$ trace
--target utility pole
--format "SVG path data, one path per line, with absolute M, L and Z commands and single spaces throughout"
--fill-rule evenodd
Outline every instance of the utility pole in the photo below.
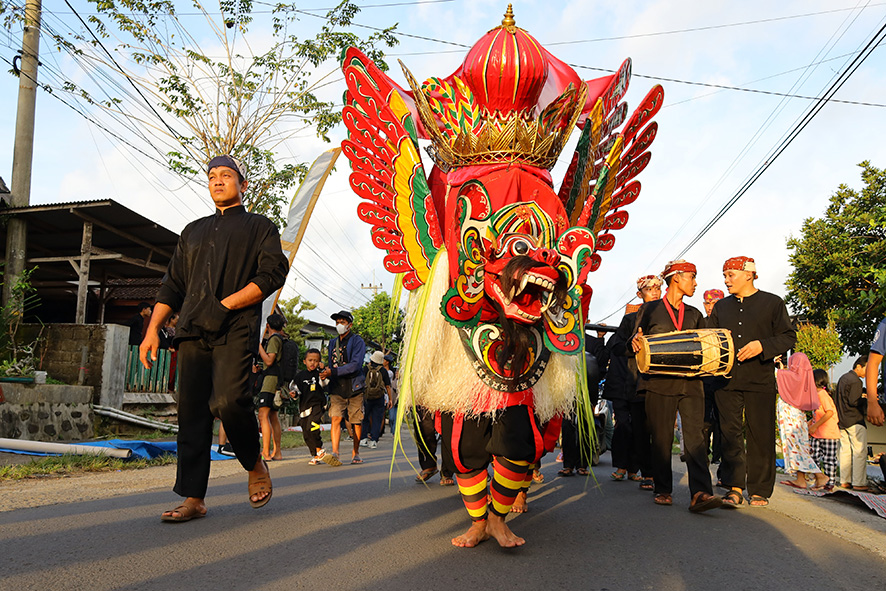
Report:
M 361 282 L 361 289 L 372 290 L 375 297 L 378 294 L 379 290 L 383 289 L 381 282 L 377 285 L 370 284 L 364 286 Z M 373 270 L 373 283 L 375 280 L 375 273 Z
M 30 200 L 31 172 L 33 155 L 34 131 L 41 13 L 41 0 L 26 0 L 24 30 L 19 75 L 19 88 L 10 197 L 12 207 L 28 207 Z M 12 289 L 23 271 L 26 258 L 26 222 L 14 215 L 9 221 L 7 233 L 6 258 L 2 299 L 4 304 L 8 302 L 12 295 Z

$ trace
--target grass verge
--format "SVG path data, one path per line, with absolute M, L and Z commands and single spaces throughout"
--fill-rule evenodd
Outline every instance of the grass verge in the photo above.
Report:
M 173 455 L 166 455 L 153 459 L 147 459 L 139 458 L 127 460 L 102 456 L 63 455 L 60 456 L 39 457 L 28 463 L 12 465 L 0 466 L 0 481 L 47 477 L 61 477 L 77 473 L 90 472 L 102 472 L 137 469 L 175 463 L 177 457 Z

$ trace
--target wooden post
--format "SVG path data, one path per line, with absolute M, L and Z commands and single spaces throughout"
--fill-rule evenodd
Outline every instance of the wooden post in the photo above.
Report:
M 27 207 L 30 201 L 31 171 L 33 156 L 34 128 L 41 15 L 41 0 L 27 0 L 25 8 L 25 20 L 19 81 L 18 105 L 17 109 L 10 196 L 12 207 Z M 8 222 L 7 233 L 5 274 L 2 293 L 2 301 L 5 305 L 12 297 L 12 289 L 23 271 L 25 266 L 27 228 L 25 219 L 13 215 Z
M 75 324 L 86 324 L 86 310 L 88 291 L 88 285 L 92 244 L 93 223 L 89 222 L 84 222 L 83 227 L 80 258 L 77 302 Z

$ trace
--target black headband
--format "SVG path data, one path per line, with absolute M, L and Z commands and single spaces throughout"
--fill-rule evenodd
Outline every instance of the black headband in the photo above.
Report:
M 207 175 L 213 168 L 220 167 L 226 167 L 235 170 L 238 174 L 241 181 L 245 179 L 245 171 L 240 163 L 230 155 L 219 155 L 210 160 L 207 166 Z

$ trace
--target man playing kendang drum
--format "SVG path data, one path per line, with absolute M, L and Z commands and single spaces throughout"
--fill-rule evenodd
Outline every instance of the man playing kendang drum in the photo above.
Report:
M 753 284 L 757 276 L 754 258 L 739 256 L 727 260 L 723 267 L 725 285 L 731 295 L 715 303 L 708 327 L 730 329 L 737 353 L 730 379 L 715 395 L 720 421 L 722 443 L 721 482 L 731 490 L 724 496 L 724 503 L 734 506 L 743 504 L 742 491 L 747 488 L 750 506 L 766 506 L 775 486 L 775 455 L 776 389 L 774 358 L 792 348 L 796 342 L 796 335 L 783 300 L 776 295 L 758 290 Z M 743 428 L 747 443 L 745 448 Z
M 672 505 L 673 478 L 671 464 L 674 424 L 678 410 L 681 416 L 691 496 L 690 511 L 700 512 L 719 507 L 723 499 L 713 494 L 708 462 L 707 447 L 703 436 L 704 396 L 701 378 L 641 374 L 637 389 L 646 391 L 646 409 L 652 440 L 651 464 L 655 489 L 654 503 L 661 505 Z M 696 288 L 696 266 L 681 259 L 667 263 L 663 275 L 668 288 L 664 298 L 644 304 L 637 313 L 632 348 L 635 354 L 641 349 L 641 336 L 705 328 L 705 321 L 700 311 L 683 303 L 683 296 L 692 297 Z

